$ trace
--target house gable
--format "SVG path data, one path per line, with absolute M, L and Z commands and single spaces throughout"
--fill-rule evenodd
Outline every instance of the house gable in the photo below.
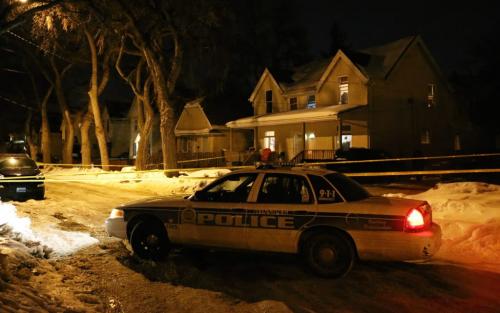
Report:
M 249 99 L 254 109 L 254 115 L 260 115 L 268 113 L 266 109 L 266 92 L 270 90 L 272 93 L 272 112 L 274 113 L 283 111 L 288 109 L 287 103 L 283 95 L 284 91 L 280 84 L 276 80 L 267 68 L 266 68 L 254 90 Z
M 340 77 L 347 77 L 349 89 L 349 99 L 347 104 L 367 104 L 367 88 L 366 86 L 369 79 L 351 60 L 345 53 L 339 50 L 326 69 L 316 87 L 317 98 L 318 106 L 327 106 L 339 104 L 339 81 Z
M 400 66 L 405 63 L 405 58 L 408 54 L 418 50 L 423 58 L 434 72 L 438 79 L 445 84 L 447 89 L 450 90 L 451 88 L 445 76 L 424 42 L 420 36 L 415 36 L 413 40 L 409 44 L 398 59 L 386 74 L 384 79 L 389 80 L 392 74 L 397 71 Z
M 258 82 L 251 95 L 248 100 L 253 104 L 257 95 L 262 87 L 266 81 L 266 80 L 270 80 L 275 86 L 277 88 L 283 93 L 283 91 L 281 87 L 277 81 L 275 79 L 267 68 L 266 67 Z
M 201 100 L 199 99 L 193 101 L 186 104 L 178 120 L 174 130 L 176 136 L 182 135 L 206 133 L 210 132 L 213 128 L 207 117 L 200 104 Z

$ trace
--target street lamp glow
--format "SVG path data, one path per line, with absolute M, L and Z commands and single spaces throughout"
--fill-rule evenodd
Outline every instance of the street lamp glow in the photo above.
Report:
M 26 3 L 29 1 L 27 0 L 17 0 L 18 2 L 22 3 Z

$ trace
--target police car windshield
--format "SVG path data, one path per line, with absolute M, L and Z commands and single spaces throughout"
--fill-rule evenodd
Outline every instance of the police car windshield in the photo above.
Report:
M 360 184 L 350 178 L 349 178 L 342 174 L 338 173 L 331 173 L 333 174 L 328 174 L 324 177 L 331 182 L 344 197 L 346 201 L 356 201 L 365 199 L 369 197 L 370 195 Z

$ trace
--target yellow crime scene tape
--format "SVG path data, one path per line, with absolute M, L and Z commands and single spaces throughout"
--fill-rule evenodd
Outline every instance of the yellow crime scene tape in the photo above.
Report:
M 154 177 L 125 177 L 129 175 L 152 173 L 195 172 L 195 171 L 225 169 L 231 170 L 240 169 L 251 169 L 256 167 L 249 164 L 249 166 L 229 166 L 198 168 L 154 169 L 156 170 L 126 171 L 127 172 L 117 171 L 83 172 L 73 173 L 53 173 L 47 172 L 44 182 L 87 182 L 101 180 L 103 179 L 98 176 L 117 175 L 123 174 L 124 177 L 108 178 L 107 181 L 156 181 L 163 180 L 163 177 L 156 178 Z M 368 163 L 385 162 L 394 162 L 422 160 L 447 160 L 465 158 L 473 158 L 500 157 L 500 153 L 484 154 L 451 155 L 443 156 L 419 157 L 398 158 L 365 160 L 341 161 L 333 161 L 302 163 L 297 164 L 294 166 L 316 166 L 336 164 Z M 355 177 L 400 176 L 423 175 L 469 174 L 478 173 L 499 173 L 500 169 L 493 168 L 491 169 L 480 169 L 428 170 L 406 171 L 367 172 L 353 173 L 344 173 L 345 175 Z M 60 167 L 71 166 L 75 168 L 88 169 L 99 169 L 104 165 L 100 164 L 85 165 L 79 164 L 65 164 L 37 162 L 38 165 Z M 41 182 L 39 176 L 24 176 L 22 177 L 10 177 L 7 179 L 0 179 L 3 182 Z M 177 178 L 184 179 L 213 179 L 213 177 L 197 177 L 182 175 Z M 192 160 L 179 161 L 178 163 L 185 163 L 215 159 L 223 157 L 215 157 Z M 109 165 L 109 167 L 134 167 L 131 165 Z M 64 179 L 64 177 L 74 177 L 77 176 L 86 176 L 90 178 L 74 178 Z

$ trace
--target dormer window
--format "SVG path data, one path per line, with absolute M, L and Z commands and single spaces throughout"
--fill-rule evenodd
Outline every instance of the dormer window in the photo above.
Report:
M 297 110 L 297 98 L 295 97 L 292 97 L 292 99 L 291 97 L 289 101 L 290 105 L 290 110 Z
M 265 94 L 266 100 L 266 113 L 272 113 L 272 105 L 273 103 L 272 90 L 267 90 Z
M 434 106 L 435 104 L 435 96 L 436 88 L 435 84 L 428 84 L 427 99 L 426 104 L 427 102 L 427 107 L 430 108 Z
M 307 108 L 310 109 L 316 108 L 316 104 L 315 95 L 310 95 L 309 97 L 308 95 Z
M 348 77 L 346 76 L 343 76 L 339 77 L 339 104 L 348 104 Z

